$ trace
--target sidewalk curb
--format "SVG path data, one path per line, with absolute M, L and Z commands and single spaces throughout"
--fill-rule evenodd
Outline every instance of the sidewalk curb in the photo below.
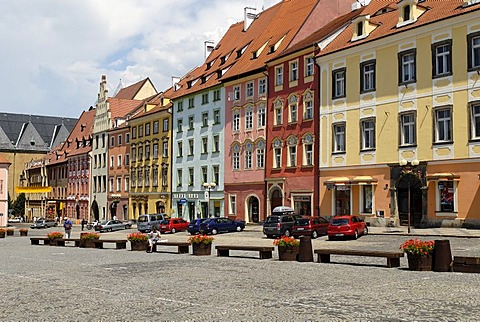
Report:
M 480 236 L 470 235 L 454 235 L 448 234 L 450 235 L 434 234 L 430 234 L 426 233 L 424 234 L 414 233 L 394 232 L 380 232 L 373 233 L 369 232 L 368 235 L 385 236 L 394 236 L 415 237 L 430 237 L 457 238 L 480 238 Z

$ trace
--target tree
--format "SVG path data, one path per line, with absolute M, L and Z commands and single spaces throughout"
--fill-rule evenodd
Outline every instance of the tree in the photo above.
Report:
M 22 193 L 18 195 L 16 200 L 14 201 L 12 207 L 14 216 L 15 215 L 24 216 L 25 212 L 25 195 L 26 194 Z

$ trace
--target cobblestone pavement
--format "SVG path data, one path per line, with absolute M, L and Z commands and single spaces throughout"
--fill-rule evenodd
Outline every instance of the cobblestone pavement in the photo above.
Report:
M 272 260 L 258 260 L 258 253 L 234 251 L 231 258 L 173 254 L 174 249 L 164 246 L 160 248 L 161 252 L 152 254 L 127 250 L 74 248 L 72 242 L 68 247 L 32 246 L 28 238 L 15 236 L 0 239 L 0 281 L 2 296 L 1 321 L 271 321 L 477 321 L 480 314 L 480 274 L 425 272 L 408 272 L 406 258 L 401 258 L 401 268 L 385 268 L 385 259 L 345 256 L 332 256 L 332 264 L 317 263 L 279 262 L 276 250 Z M 367 235 L 356 240 L 336 241 L 332 242 L 323 237 L 312 241 L 313 248 L 335 247 L 396 250 L 407 237 L 400 235 Z M 214 244 L 272 245 L 272 240 L 264 237 L 259 229 L 248 226 L 244 232 L 216 235 Z M 453 255 L 480 256 L 480 238 L 449 238 Z M 183 232 L 172 235 L 162 235 L 162 239 L 185 241 L 189 236 Z M 129 231 L 101 234 L 104 239 L 125 238 Z M 61 229 L 50 228 L 46 230 L 29 230 L 29 236 L 44 236 L 47 232 Z M 79 229 L 74 229 L 74 237 L 79 235 Z

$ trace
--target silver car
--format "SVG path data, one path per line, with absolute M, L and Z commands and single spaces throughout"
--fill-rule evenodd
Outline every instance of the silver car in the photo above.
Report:
M 44 228 L 55 227 L 59 224 L 54 220 L 45 219 L 42 219 L 38 220 L 33 224 L 29 227 L 33 229 L 38 228 Z
M 109 232 L 117 230 L 130 229 L 132 224 L 129 222 L 123 222 L 119 220 L 111 220 L 107 221 L 104 221 L 94 227 L 95 231 L 104 232 Z

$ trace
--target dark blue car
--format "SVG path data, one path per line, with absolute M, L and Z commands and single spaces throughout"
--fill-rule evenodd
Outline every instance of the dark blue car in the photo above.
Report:
M 209 218 L 200 224 L 200 233 L 205 234 L 210 233 L 214 235 L 221 232 L 227 232 L 242 231 L 245 227 L 245 221 L 238 220 L 234 220 L 224 217 L 216 217 L 214 218 Z
M 198 234 L 199 233 L 200 225 L 203 221 L 207 220 L 207 218 L 196 218 L 198 219 L 193 219 L 189 224 L 187 228 L 188 233 L 189 233 L 192 235 Z

